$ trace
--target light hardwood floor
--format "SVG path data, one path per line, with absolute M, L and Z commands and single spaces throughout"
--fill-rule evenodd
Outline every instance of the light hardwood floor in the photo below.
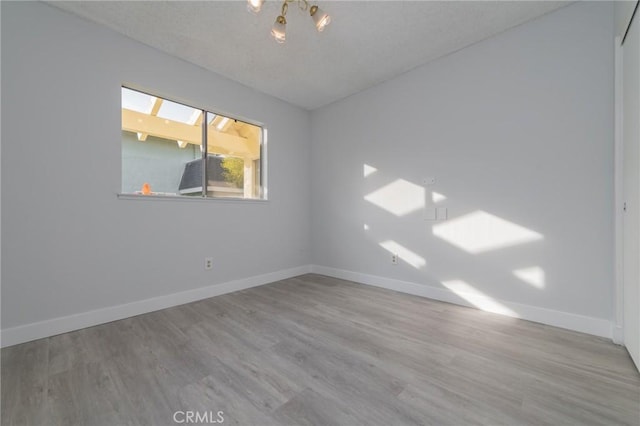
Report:
M 224 424 L 245 425 L 455 425 L 477 424 L 536 425 L 640 424 L 640 377 L 624 349 L 601 338 L 331 278 L 310 274 L 223 296 L 3 349 L 2 352 L 2 425 L 172 425 L 174 411 L 223 412 Z

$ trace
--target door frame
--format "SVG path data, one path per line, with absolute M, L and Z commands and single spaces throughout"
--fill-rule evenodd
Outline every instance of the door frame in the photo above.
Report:
M 615 80 L 614 103 L 614 229 L 614 277 L 615 281 L 614 292 L 614 316 L 612 324 L 611 336 L 614 343 L 622 345 L 624 341 L 624 265 L 623 205 L 624 201 L 623 188 L 623 153 L 624 149 L 623 128 L 623 60 L 622 37 L 618 36 L 615 38 L 614 55 L 615 62 L 614 71 Z

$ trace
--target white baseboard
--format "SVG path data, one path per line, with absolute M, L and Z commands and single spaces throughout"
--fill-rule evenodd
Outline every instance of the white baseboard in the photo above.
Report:
M 492 299 L 515 313 L 512 315 L 506 315 L 518 318 L 549 325 L 608 338 L 613 338 L 612 322 L 608 320 L 585 316 L 507 301 Z M 441 288 L 356 272 L 315 265 L 311 265 L 311 272 L 374 286 L 460 305 L 477 308 L 472 304 L 466 301 L 447 288 Z
M 624 345 L 624 336 L 623 327 L 619 325 L 615 324 L 612 324 L 612 332 L 611 330 L 612 335 L 612 339 L 614 343 L 620 345 Z
M 182 292 L 165 295 L 143 300 L 52 319 L 5 329 L 0 332 L 0 346 L 5 347 L 105 323 L 204 299 L 249 288 L 258 286 L 304 274 L 310 272 L 310 265 L 303 266 L 236 280 Z
M 475 307 L 458 296 L 449 289 L 436 287 L 356 272 L 315 265 L 307 265 L 298 267 L 231 281 L 214 285 L 105 308 L 14 327 L 0 331 L 0 347 L 5 347 L 126 318 L 241 290 L 266 284 L 311 272 L 410 294 L 470 307 Z M 501 300 L 494 300 L 518 314 L 512 316 L 523 319 L 603 337 L 612 338 L 615 343 L 622 344 L 622 329 L 614 325 L 611 321 Z

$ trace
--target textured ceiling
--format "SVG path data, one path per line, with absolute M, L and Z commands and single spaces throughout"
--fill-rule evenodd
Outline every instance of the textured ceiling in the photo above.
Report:
M 54 2 L 50 4 L 92 20 L 158 49 L 213 71 L 248 86 L 309 110 L 323 106 L 392 78 L 415 67 L 508 29 L 568 4 L 560 1 L 470 1 L 319 1 L 320 6 L 332 16 L 332 22 L 322 34 L 316 31 L 308 14 L 291 5 L 287 17 L 287 42 L 279 45 L 269 35 L 271 26 L 280 10 L 280 2 L 267 0 L 260 15 L 253 15 L 246 10 L 246 1 L 88 1 Z

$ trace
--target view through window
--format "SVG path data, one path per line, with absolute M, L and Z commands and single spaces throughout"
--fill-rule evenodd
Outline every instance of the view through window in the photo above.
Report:
M 240 198 L 258 199 L 263 197 L 261 175 L 262 127 L 130 89 L 122 86 L 122 193 L 127 194 Z

